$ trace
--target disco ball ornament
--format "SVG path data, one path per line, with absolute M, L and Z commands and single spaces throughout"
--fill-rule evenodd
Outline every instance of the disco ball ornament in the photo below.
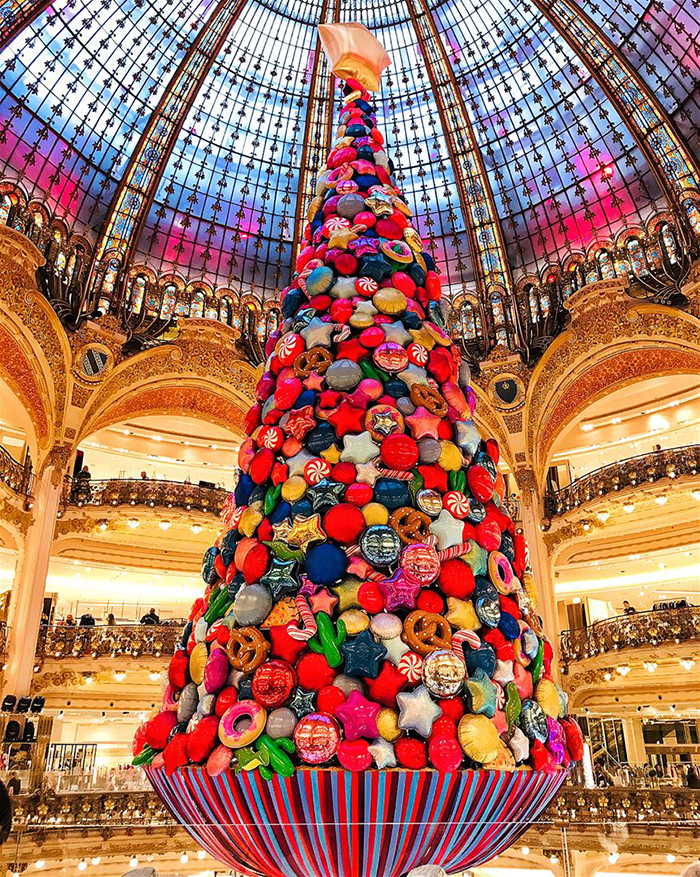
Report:
M 321 32 L 335 73 L 346 80 L 337 138 L 317 182 L 291 284 L 281 296 L 282 326 L 267 342 L 267 361 L 245 424 L 237 485 L 223 511 L 221 534 L 203 558 L 204 587 L 170 663 L 162 707 L 136 733 L 133 753 L 170 811 L 198 843 L 226 866 L 251 877 L 396 877 L 427 865 L 453 873 L 488 861 L 512 845 L 547 806 L 582 753 L 582 736 L 552 671 L 553 651 L 541 627 L 525 541 L 504 508 L 505 488 L 496 441 L 481 438 L 472 419 L 476 405 L 468 370 L 442 324 L 440 280 L 396 182 L 367 88 L 376 88 L 387 54 L 361 25 L 328 25 Z

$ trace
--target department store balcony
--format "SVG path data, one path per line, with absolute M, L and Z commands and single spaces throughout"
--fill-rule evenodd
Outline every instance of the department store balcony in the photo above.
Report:
M 601 655 L 637 649 L 658 649 L 666 644 L 700 643 L 700 606 L 685 606 L 674 608 L 653 610 L 601 620 L 585 628 L 564 631 L 561 636 L 560 645 L 561 660 L 564 666 Z
M 114 659 L 138 660 L 145 657 L 151 657 L 169 659 L 181 637 L 184 623 L 179 619 L 171 622 L 157 625 L 127 624 L 88 626 L 43 625 L 37 643 L 36 657 L 38 663 L 48 659 L 63 661 L 72 661 Z
M 5 447 L 0 446 L 0 482 L 13 493 L 30 501 L 34 482 L 34 478 L 31 462 L 28 457 L 26 462 L 22 463 L 15 459 Z
M 67 476 L 64 481 L 61 516 L 70 508 L 103 509 L 111 508 L 156 509 L 174 509 L 203 512 L 218 517 L 230 492 L 226 489 L 176 481 L 148 479 L 107 479 L 82 481 Z
M 561 489 L 548 491 L 544 498 L 544 514 L 549 519 L 560 518 L 592 504 L 597 500 L 644 489 L 659 482 L 694 482 L 700 471 L 700 444 L 694 444 L 651 452 L 632 457 L 604 466 L 576 479 Z
M 568 843 L 576 850 L 606 851 L 611 840 L 616 840 L 621 853 L 648 852 L 651 843 L 670 842 L 677 857 L 697 852 L 697 838 L 700 831 L 700 791 L 686 788 L 588 788 L 568 784 L 533 828 L 520 841 L 534 850 L 560 853 Z M 146 826 L 149 851 L 157 851 L 177 843 L 183 849 L 193 849 L 183 828 L 174 824 L 165 807 L 155 793 L 144 790 L 142 780 L 134 776 L 134 789 L 117 791 L 87 790 L 56 794 L 47 785 L 33 793 L 15 797 L 13 831 L 9 841 L 29 859 L 40 850 L 42 858 L 66 855 L 78 838 L 83 845 L 89 839 L 105 842 L 105 850 L 113 855 L 122 850 L 133 851 Z

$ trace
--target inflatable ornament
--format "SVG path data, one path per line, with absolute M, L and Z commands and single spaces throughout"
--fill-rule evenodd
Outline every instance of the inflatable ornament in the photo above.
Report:
M 566 766 L 581 757 L 582 735 L 551 672 L 552 652 L 536 612 L 525 543 L 504 508 L 497 442 L 482 439 L 472 419 L 475 402 L 468 371 L 442 325 L 440 280 L 395 181 L 367 89 L 376 89 L 387 54 L 360 24 L 323 27 L 321 36 L 337 73 L 347 79 L 337 138 L 317 185 L 291 284 L 282 296 L 283 325 L 268 343 L 268 357 L 246 425 L 237 486 L 223 513 L 221 534 L 203 561 L 204 595 L 195 602 L 180 645 L 171 661 L 162 708 L 136 734 L 134 754 L 172 813 L 200 844 L 229 867 L 248 875 L 394 877 L 429 864 L 453 873 L 488 861 L 514 843 L 546 807 L 566 777 Z

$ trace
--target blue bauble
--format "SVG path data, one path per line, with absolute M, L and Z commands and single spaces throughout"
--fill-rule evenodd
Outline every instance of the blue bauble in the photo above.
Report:
M 477 669 L 481 669 L 491 679 L 496 668 L 496 655 L 494 649 L 487 643 L 483 642 L 478 649 L 474 649 L 463 643 L 463 651 L 467 670 L 469 677 L 473 676 Z
M 240 532 L 236 529 L 229 529 L 221 539 L 219 548 L 224 565 L 227 566 L 233 562 L 237 543 L 240 537 Z
M 237 484 L 234 490 L 234 496 L 237 507 L 249 505 L 249 498 L 255 487 L 255 484 L 248 474 L 241 473 Z
M 279 500 L 272 512 L 268 516 L 270 523 L 275 524 L 279 523 L 289 516 L 291 509 L 291 505 L 287 502 L 283 500 Z
M 374 489 L 374 501 L 384 506 L 391 511 L 393 511 L 403 506 L 409 505 L 409 490 L 407 482 L 401 481 L 397 479 L 387 478 L 381 478 L 376 481 Z
M 299 516 L 308 517 L 313 514 L 313 507 L 311 501 L 306 498 L 302 498 L 302 499 L 294 503 L 291 508 L 291 513 L 295 518 Z
M 348 564 L 348 559 L 343 550 L 337 546 L 330 543 L 323 543 L 309 548 L 306 557 L 306 574 L 312 583 L 322 585 L 332 585 L 338 582 L 345 574 Z
M 517 639 L 520 635 L 520 627 L 518 622 L 515 617 L 508 612 L 502 612 L 498 626 L 498 629 L 503 635 L 507 639 L 512 641 Z
M 281 310 L 284 318 L 290 318 L 295 314 L 301 305 L 304 299 L 302 289 L 294 288 L 288 291 L 283 300 Z
M 204 582 L 209 585 L 213 585 L 218 579 L 218 575 L 215 569 L 215 562 L 219 554 L 219 549 L 213 546 L 205 551 L 202 562 L 201 572 Z
M 304 441 L 306 449 L 313 455 L 318 455 L 336 442 L 336 435 L 335 430 L 329 422 L 321 423 L 307 434 Z

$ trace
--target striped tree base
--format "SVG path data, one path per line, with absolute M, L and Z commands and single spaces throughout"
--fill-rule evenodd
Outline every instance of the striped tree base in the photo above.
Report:
M 257 772 L 227 773 L 212 779 L 203 768 L 180 768 L 169 778 L 162 767 L 145 769 L 153 786 L 171 812 L 195 840 L 217 860 L 251 877 L 399 877 L 421 864 L 439 864 L 449 873 L 485 863 L 512 845 L 543 812 L 567 777 L 565 770 L 552 774 L 529 771 L 463 771 L 452 773 L 400 770 L 355 773 L 339 770 L 300 769 L 289 779 L 277 777 L 267 783 Z

